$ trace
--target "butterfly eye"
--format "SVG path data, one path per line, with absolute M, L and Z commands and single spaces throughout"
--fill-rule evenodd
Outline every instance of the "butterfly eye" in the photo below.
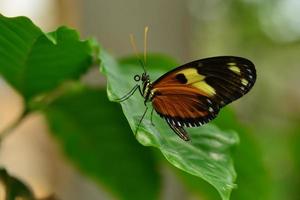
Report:
M 135 75 L 134 78 L 134 80 L 138 82 L 139 80 L 140 82 L 141 77 L 139 75 Z

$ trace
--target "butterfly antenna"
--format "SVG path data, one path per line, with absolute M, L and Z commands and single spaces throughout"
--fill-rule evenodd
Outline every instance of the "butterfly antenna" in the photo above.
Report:
M 134 36 L 132 35 L 134 34 L 130 34 L 130 39 L 132 47 L 135 53 L 138 60 L 142 67 L 144 71 L 145 72 L 146 72 L 145 68 L 145 64 L 141 59 L 138 53 L 136 45 Z
M 144 30 L 144 63 L 146 66 L 146 62 L 147 48 L 147 40 L 148 30 L 148 26 L 146 26 Z

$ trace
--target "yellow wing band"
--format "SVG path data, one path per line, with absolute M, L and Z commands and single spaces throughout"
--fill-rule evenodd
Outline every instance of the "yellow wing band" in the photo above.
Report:
M 185 78 L 187 79 L 187 83 L 185 83 L 191 85 L 194 87 L 195 87 L 200 90 L 208 96 L 214 96 L 216 93 L 215 89 L 205 82 L 205 76 L 199 74 L 196 68 L 188 68 L 183 70 L 182 70 L 177 73 L 178 74 L 184 74 Z

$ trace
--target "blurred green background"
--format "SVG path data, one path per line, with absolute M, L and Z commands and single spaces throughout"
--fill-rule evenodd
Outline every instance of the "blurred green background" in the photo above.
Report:
M 174 57 L 180 64 L 200 58 L 219 55 L 234 55 L 248 58 L 256 64 L 258 80 L 251 92 L 245 97 L 229 106 L 233 109 L 237 117 L 234 120 L 229 111 L 220 116 L 224 119 L 215 122 L 225 129 L 234 127 L 239 134 L 241 141 L 236 154 L 234 154 L 235 167 L 238 174 L 237 184 L 241 186 L 233 192 L 232 199 L 245 199 L 296 200 L 300 199 L 300 88 L 300 69 L 298 65 L 300 48 L 300 1 L 294 0 L 178 0 L 131 0 L 127 1 L 117 0 L 110 1 L 100 0 L 75 1 L 67 0 L 0 0 L 0 13 L 6 16 L 26 15 L 45 31 L 51 31 L 60 25 L 67 25 L 76 28 L 85 37 L 94 37 L 110 52 L 119 58 L 133 53 L 129 44 L 128 33 L 136 34 L 138 47 L 142 49 L 143 27 L 149 25 L 149 52 L 163 53 Z M 36 196 L 42 197 L 54 193 L 61 199 L 105 199 L 118 199 L 108 186 L 102 185 L 84 175 L 83 171 L 92 171 L 92 177 L 97 169 L 81 166 L 85 170 L 79 170 L 67 159 L 72 156 L 72 150 L 68 149 L 66 154 L 51 136 L 43 118 L 36 114 L 28 119 L 1 143 L 0 156 L 0 163 L 9 172 L 31 186 Z M 174 169 L 163 161 L 159 165 L 151 159 L 159 157 L 156 153 L 138 144 L 131 133 L 128 137 L 134 147 L 122 147 L 129 151 L 146 151 L 137 156 L 142 162 L 134 166 L 142 166 L 147 172 L 147 167 L 154 171 L 148 178 L 152 180 L 148 187 L 153 187 L 153 193 L 159 188 L 159 199 L 185 199 L 219 199 L 218 195 L 207 184 L 193 180 L 194 177 L 188 176 Z M 0 129 L 4 128 L 16 118 L 22 107 L 21 97 L 3 80 L 0 81 Z M 81 81 L 93 86 L 104 86 L 105 80 L 95 67 Z M 116 146 L 106 151 L 117 155 L 120 150 L 113 139 L 106 138 L 107 146 Z M 61 106 L 66 106 L 63 100 L 55 105 L 57 110 Z M 111 167 L 98 163 L 105 171 Z M 56 117 L 57 113 L 51 111 L 48 117 Z M 121 184 L 120 188 L 124 188 L 126 194 L 126 186 Z M 144 155 L 150 154 L 149 159 L 145 159 Z M 243 125 L 237 126 L 237 121 Z M 136 190 L 140 190 L 138 183 Z M 141 183 L 141 187 L 147 187 Z M 86 160 L 81 163 L 90 162 Z

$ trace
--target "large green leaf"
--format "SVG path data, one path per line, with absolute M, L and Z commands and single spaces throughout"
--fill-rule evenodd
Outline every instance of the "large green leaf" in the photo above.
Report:
M 108 101 L 106 93 L 104 90 L 83 89 L 76 92 L 71 92 L 58 99 L 49 106 L 45 112 L 52 131 L 58 140 L 62 145 L 62 147 L 71 160 L 85 173 L 91 176 L 103 185 L 120 199 L 127 200 L 139 199 L 148 200 L 154 200 L 158 199 L 160 184 L 159 177 L 152 154 L 146 149 L 139 145 L 134 138 L 131 137 L 131 131 L 125 118 L 121 113 L 121 109 L 119 105 Z
M 175 166 L 191 174 L 202 178 L 214 186 L 219 192 L 223 200 L 229 199 L 230 193 L 234 186 L 236 175 L 230 155 L 230 148 L 238 142 L 238 137 L 236 133 L 232 131 L 223 131 L 211 124 L 206 125 L 200 128 L 187 129 L 191 137 L 191 142 L 186 142 L 177 137 L 169 128 L 165 122 L 154 113 L 154 126 L 152 126 L 150 120 L 150 111 L 148 113 L 137 131 L 137 126 L 145 107 L 143 103 L 143 99 L 137 91 L 131 98 L 126 101 L 121 103 L 123 111 L 133 132 L 136 133 L 136 137 L 139 142 L 144 145 L 157 147 L 163 154 L 167 160 Z M 135 58 L 129 58 L 118 62 L 105 52 L 102 52 L 100 57 L 102 62 L 101 70 L 107 77 L 107 90 L 110 101 L 121 97 L 125 94 L 133 87 L 135 83 L 133 79 L 134 74 L 141 74 L 142 70 Z M 176 63 L 171 59 L 157 55 L 150 55 L 147 60 L 147 69 L 152 78 L 157 78 L 172 67 L 176 66 Z
M 45 34 L 28 19 L 24 17 L 8 18 L 0 15 L 0 72 L 4 78 L 28 100 L 36 95 L 46 92 L 55 88 L 63 81 L 70 79 L 76 79 L 91 65 L 92 59 L 91 55 L 92 51 L 88 41 L 80 42 L 77 32 L 68 28 L 64 27 L 59 28 L 55 31 L 47 35 Z
M 250 133 L 249 129 L 242 125 L 235 116 L 233 112 L 229 109 L 226 108 L 221 111 L 220 116 L 213 122 L 221 128 L 231 130 L 233 129 L 238 131 L 240 136 L 240 145 L 237 147 L 233 156 L 235 163 L 235 167 L 238 175 L 237 180 L 238 188 L 233 191 L 231 199 L 238 200 L 251 200 L 255 199 L 260 200 L 267 200 L 271 198 L 270 191 L 271 180 L 267 172 L 262 159 L 262 156 L 259 150 L 257 142 Z M 211 186 L 204 182 L 186 173 L 180 172 L 179 170 L 175 170 L 181 179 L 185 184 L 186 188 L 195 194 L 194 196 L 199 196 L 199 200 L 203 198 L 207 200 L 219 200 L 220 198 L 216 196 L 215 191 Z
M 232 199 L 237 200 L 243 199 L 244 200 L 250 200 L 254 199 L 259 200 L 267 200 L 271 198 L 270 191 L 271 184 L 271 180 L 267 172 L 266 166 L 264 166 L 261 150 L 260 150 L 257 142 L 254 137 L 251 133 L 250 129 L 240 123 L 237 118 L 231 110 L 225 109 L 221 114 L 222 118 L 218 118 L 213 122 L 221 128 L 227 130 L 238 130 L 240 138 L 240 144 L 237 148 L 233 156 L 235 162 L 236 170 L 238 174 L 237 181 L 238 186 L 237 190 L 234 190 L 232 194 Z

